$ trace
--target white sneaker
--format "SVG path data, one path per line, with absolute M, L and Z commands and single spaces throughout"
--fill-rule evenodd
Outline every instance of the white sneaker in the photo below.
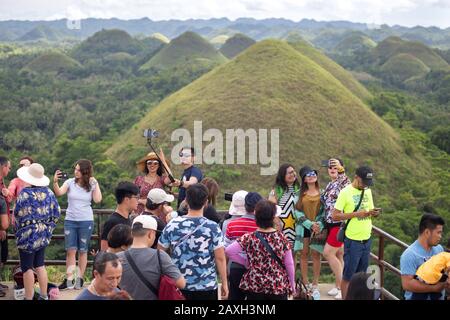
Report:
M 334 288 L 327 292 L 329 293 L 326 293 L 330 296 L 336 296 L 340 290 L 341 289 L 339 289 L 335 287 L 336 288 Z
M 342 300 L 342 295 L 341 290 L 338 289 L 338 292 L 334 297 L 335 300 Z
M 320 292 L 316 286 L 313 286 L 312 293 L 313 300 L 320 300 Z

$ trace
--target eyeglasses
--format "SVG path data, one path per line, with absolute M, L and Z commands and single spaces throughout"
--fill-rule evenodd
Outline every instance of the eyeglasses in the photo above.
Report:
M 286 173 L 289 175 L 294 175 L 297 173 L 295 171 L 291 171 Z
M 187 157 L 185 158 L 190 157 L 191 157 L 191 153 L 184 153 L 180 152 L 179 155 L 181 157 Z
M 134 198 L 138 200 L 141 198 L 138 196 L 131 196 L 128 198 Z
M 316 177 L 317 176 L 315 172 L 308 172 L 310 173 L 306 174 L 306 177 Z
M 159 165 L 159 162 L 155 160 L 156 161 L 147 161 L 146 164 L 149 165 Z
M 329 166 L 328 169 L 332 170 L 333 169 L 338 169 L 335 167 Z

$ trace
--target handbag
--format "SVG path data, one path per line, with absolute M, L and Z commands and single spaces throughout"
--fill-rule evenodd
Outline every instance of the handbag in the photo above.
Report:
M 138 277 L 147 287 L 152 292 L 158 297 L 158 300 L 185 300 L 185 298 L 181 292 L 176 286 L 174 280 L 167 276 L 162 273 L 159 249 L 157 255 L 160 272 L 160 282 L 159 289 L 155 288 L 143 275 L 135 263 L 129 252 L 125 250 L 125 255 L 133 270 Z
M 345 232 L 349 223 L 353 218 L 345 222 L 342 222 L 339 230 L 336 237 L 339 242 L 344 242 L 345 236 Z M 364 193 L 365 189 L 362 190 L 359 201 L 353 212 L 355 212 L 359 209 L 362 202 L 363 196 L 364 198 Z
M 325 227 L 318 233 L 316 233 L 312 232 L 311 234 L 310 243 L 313 244 L 320 245 L 324 245 L 327 239 L 328 235 L 328 229 L 329 228 Z
M 293 299 L 296 300 L 314 300 L 311 292 L 306 286 L 300 278 L 298 278 L 296 284 L 296 292 L 293 296 Z

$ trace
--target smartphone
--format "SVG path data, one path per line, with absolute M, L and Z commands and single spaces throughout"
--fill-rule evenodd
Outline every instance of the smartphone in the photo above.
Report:
M 68 178 L 68 174 L 65 172 L 61 171 L 60 174 L 59 178 L 57 179 L 62 180 L 67 180 Z
M 326 160 L 321 160 L 321 167 L 328 167 L 329 165 L 329 160 L 328 159 Z
M 232 201 L 233 193 L 225 193 L 224 198 L 226 201 Z

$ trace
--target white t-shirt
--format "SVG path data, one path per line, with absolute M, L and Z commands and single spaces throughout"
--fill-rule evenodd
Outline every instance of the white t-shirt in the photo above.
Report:
M 92 200 L 92 194 L 95 189 L 96 185 L 93 188 L 91 185 L 91 191 L 87 192 L 84 188 L 81 187 L 76 183 L 74 178 L 70 178 L 63 183 L 68 186 L 67 196 L 68 194 L 68 207 L 66 213 L 66 220 L 75 221 L 93 221 L 93 211 L 91 206 Z

